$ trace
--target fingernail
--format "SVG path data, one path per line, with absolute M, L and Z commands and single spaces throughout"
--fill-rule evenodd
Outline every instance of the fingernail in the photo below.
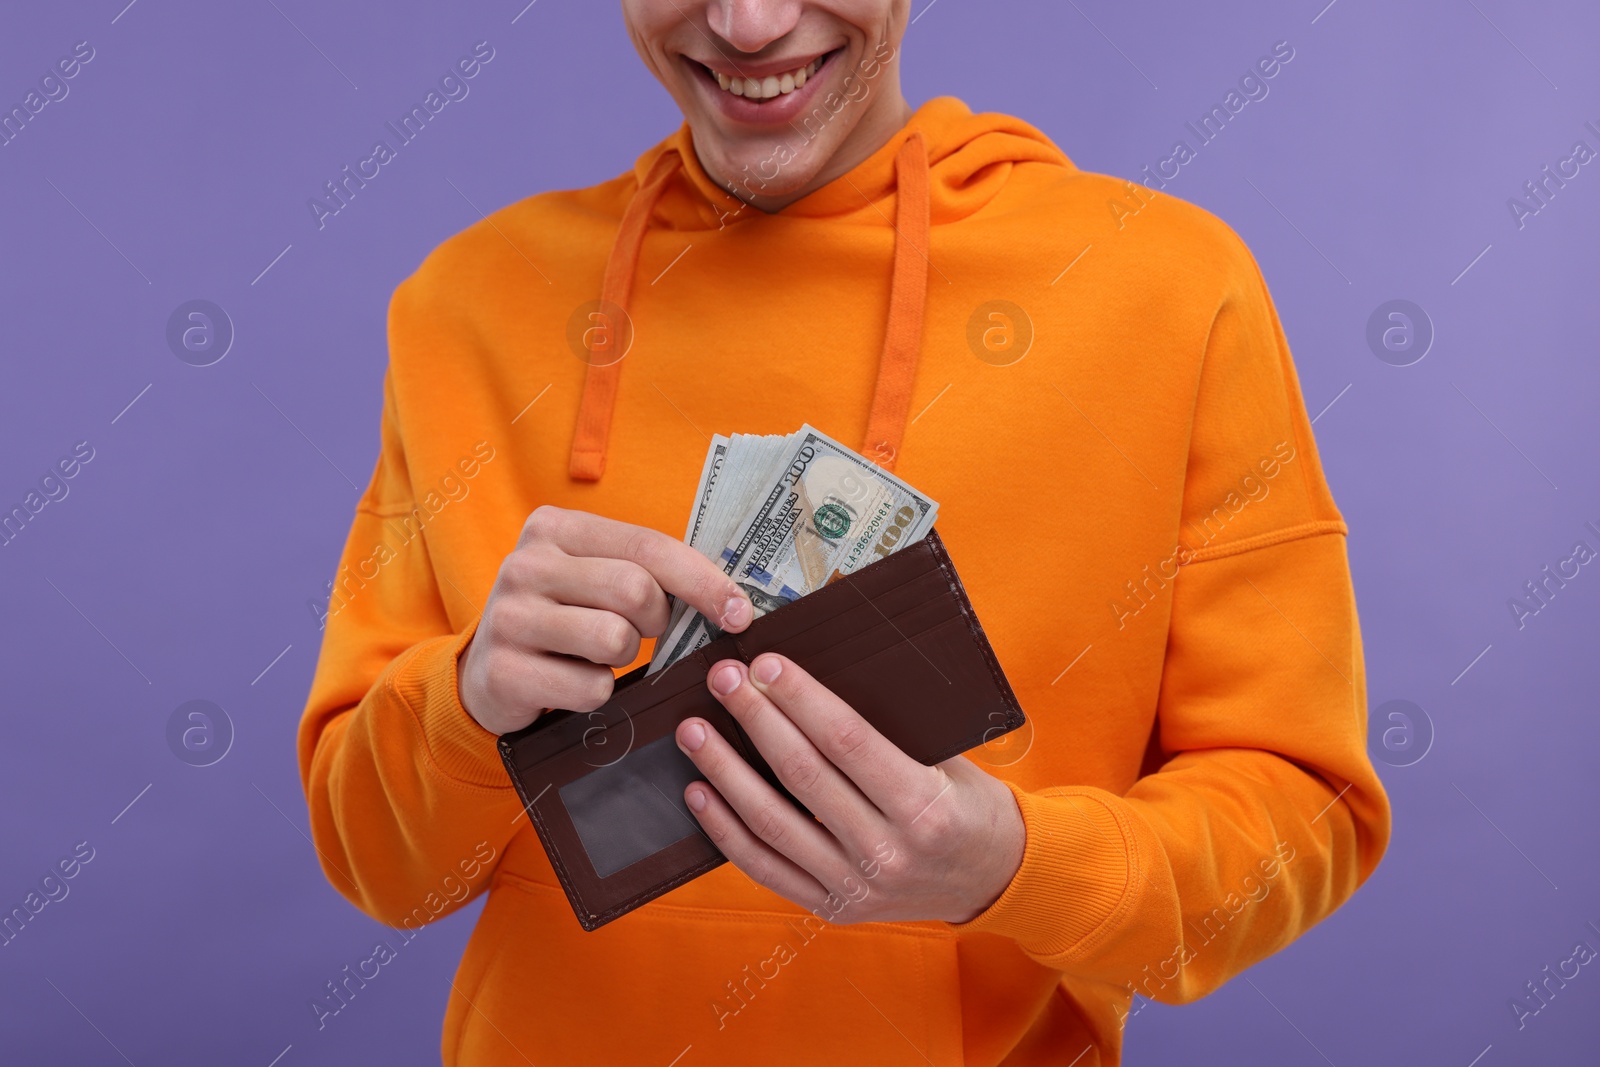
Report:
M 725 603 L 721 620 L 722 628 L 726 629 L 742 627 L 751 620 L 751 606 L 748 600 L 739 596 L 732 596 Z
M 704 744 L 706 737 L 704 728 L 699 723 L 692 723 L 682 730 L 681 737 L 683 747 L 690 752 L 697 751 Z
M 724 667 L 713 675 L 711 684 L 715 692 L 724 696 L 731 694 L 740 685 L 740 672 L 731 665 Z
M 687 800 L 687 804 L 693 812 L 698 813 L 702 811 L 706 806 L 706 796 L 703 790 L 696 789 L 688 793 Z
M 762 687 L 769 685 L 778 678 L 782 668 L 781 661 L 775 656 L 766 656 L 759 659 L 752 667 L 751 673 L 753 681 Z

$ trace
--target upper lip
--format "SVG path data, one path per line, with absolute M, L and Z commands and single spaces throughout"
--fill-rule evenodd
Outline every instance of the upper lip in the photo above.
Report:
M 747 78 L 760 80 L 768 76 L 778 76 L 805 66 L 834 50 L 830 49 L 819 52 L 769 60 L 741 62 L 736 65 L 720 56 L 712 60 L 689 58 L 713 72 L 732 78 Z

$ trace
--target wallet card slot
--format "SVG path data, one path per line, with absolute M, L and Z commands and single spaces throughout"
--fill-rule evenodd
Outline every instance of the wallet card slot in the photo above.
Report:
M 923 648 L 925 635 L 955 620 L 948 616 L 932 620 L 927 626 L 914 633 L 894 629 L 886 626 L 877 628 L 870 639 L 838 645 L 811 659 L 806 669 L 814 678 L 826 685 L 827 680 L 842 670 L 871 659 L 902 645 L 911 650 L 913 657 L 937 671 L 938 667 L 928 649 Z
M 766 630 L 755 632 L 754 628 L 734 638 L 743 659 L 748 660 L 766 650 L 782 647 L 784 654 L 797 661 L 825 651 L 837 644 L 863 638 L 879 626 L 903 626 L 902 621 L 924 610 L 928 605 L 949 599 L 950 591 L 936 571 L 872 595 L 856 586 L 845 587 L 846 579 L 834 584 L 840 587 L 823 618 L 777 636 Z M 784 608 L 768 617 L 781 615 Z
M 970 640 L 966 620 L 952 616 L 929 628 L 915 641 L 897 642 L 842 661 L 817 679 L 847 703 L 859 709 L 882 734 L 918 761 L 931 765 L 1019 727 L 1025 721 L 1019 707 L 996 691 L 996 681 L 989 665 Z M 892 700 L 883 700 L 881 678 L 896 678 L 896 691 Z M 971 694 L 987 690 L 993 695 L 974 703 Z M 952 703 L 961 709 L 952 715 Z
M 902 647 L 923 664 L 921 669 L 938 678 L 941 685 L 950 685 L 949 665 L 940 662 L 937 654 L 944 648 L 944 642 L 933 640 L 943 629 L 962 628 L 963 621 L 958 615 L 947 615 L 933 621 L 914 635 L 897 635 L 895 640 L 879 644 L 873 647 L 856 645 L 834 650 L 845 654 L 830 657 L 825 661 L 816 663 L 816 670 L 812 671 L 813 677 L 825 685 L 842 673 L 867 664 Z
M 741 647 L 753 642 L 790 644 L 812 630 L 836 624 L 838 614 L 846 610 L 851 601 L 883 599 L 890 600 L 906 595 L 916 596 L 920 587 L 935 582 L 941 589 L 946 583 L 941 575 L 940 565 L 933 552 L 932 533 L 929 537 L 820 588 L 795 602 L 808 605 L 804 612 L 795 612 L 793 603 L 764 616 L 735 638 Z
M 518 768 L 531 767 L 578 746 L 599 750 L 619 736 L 630 744 L 636 716 L 651 705 L 701 687 L 708 663 L 698 652 L 653 675 L 646 676 L 642 667 L 617 678 L 612 698 L 600 708 L 590 712 L 548 711 L 528 727 L 502 740 L 511 742 Z M 592 762 L 597 763 L 610 758 L 609 753 L 597 753 Z
M 782 646 L 782 653 L 820 680 L 840 665 L 871 656 L 903 642 L 915 647 L 925 632 L 959 618 L 958 608 L 947 599 L 934 596 L 891 617 L 881 614 L 870 604 L 859 605 L 853 612 L 866 625 L 861 629 L 839 634 L 813 633 L 818 645 L 808 648 L 791 641 Z

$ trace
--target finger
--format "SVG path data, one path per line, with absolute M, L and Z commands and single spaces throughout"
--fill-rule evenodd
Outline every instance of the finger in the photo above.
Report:
M 524 526 L 523 539 L 535 536 L 543 537 L 571 556 L 601 556 L 632 561 L 647 570 L 663 590 L 683 600 L 725 630 L 739 632 L 754 618 L 749 598 L 723 570 L 693 548 L 658 531 L 583 512 L 542 506 L 530 516 Z
M 732 659 L 716 662 L 708 673 L 708 686 L 719 701 L 729 710 L 774 770 L 782 784 L 827 826 L 840 841 L 857 844 L 882 831 L 882 814 L 842 770 L 825 756 L 799 726 L 752 684 L 745 666 Z
M 518 641 L 531 650 L 545 651 L 578 657 L 591 663 L 619 667 L 628 665 L 637 657 L 641 643 L 641 635 L 628 620 L 611 611 L 546 602 L 539 610 L 531 613 L 522 631 L 516 635 Z
M 712 842 L 725 857 L 756 883 L 806 908 L 813 908 L 828 896 L 826 888 L 802 868 L 760 840 L 722 798 L 704 782 L 695 782 L 686 788 L 685 801 Z
M 607 557 L 557 556 L 561 561 L 560 566 L 551 566 L 543 584 L 543 594 L 555 603 L 606 610 L 626 619 L 642 637 L 657 637 L 665 631 L 670 615 L 670 609 L 666 593 L 647 570 L 632 561 Z
M 761 777 L 715 729 L 696 717 L 681 722 L 676 732 L 677 743 L 755 838 L 798 865 L 821 883 L 831 883 L 835 873 L 848 870 L 848 861 L 839 843 L 818 823 L 805 815 Z
M 807 737 L 821 755 L 848 778 L 883 814 L 900 823 L 927 804 L 947 783 L 944 775 L 905 754 L 845 702 L 788 658 L 769 652 L 754 659 L 749 669 L 750 687 L 757 690 Z
M 614 676 L 609 668 L 565 657 L 513 652 L 490 661 L 484 684 L 485 694 L 495 706 L 535 712 L 548 707 L 585 713 L 601 706 L 609 699 L 614 687 Z

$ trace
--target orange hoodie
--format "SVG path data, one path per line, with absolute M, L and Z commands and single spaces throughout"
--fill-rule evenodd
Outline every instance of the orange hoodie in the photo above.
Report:
M 853 171 L 774 215 L 743 209 L 698 167 L 686 128 L 644 154 L 633 171 L 593 188 L 531 196 L 444 242 L 393 295 L 379 458 L 344 549 L 298 749 L 315 841 L 330 881 L 367 914 L 409 931 L 489 890 L 445 1011 L 445 1064 L 1116 1064 L 1132 994 L 1177 1003 L 1205 994 L 1329 914 L 1372 872 L 1389 838 L 1388 803 L 1367 757 L 1363 663 L 1341 518 L 1327 488 L 1282 330 L 1253 258 L 1223 222 L 1174 198 L 1080 171 L 1038 130 L 944 97 L 920 107 L 906 128 Z M 583 509 L 679 535 L 711 432 L 787 433 L 805 421 L 875 454 L 941 503 L 940 529 L 1030 724 L 969 757 L 1012 786 L 1027 829 L 1025 859 L 1006 893 L 974 921 L 826 925 L 726 865 L 594 933 L 582 932 L 507 779 L 493 742 L 458 703 L 456 662 L 525 517 L 541 503 Z M 611 367 L 591 369 L 570 344 L 601 294 L 631 316 L 632 347 Z

